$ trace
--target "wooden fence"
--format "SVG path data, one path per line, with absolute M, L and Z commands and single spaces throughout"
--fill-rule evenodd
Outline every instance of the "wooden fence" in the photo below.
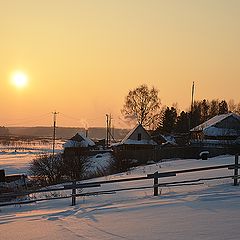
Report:
M 24 196 L 37 193 L 46 192 L 63 191 L 68 190 L 72 190 L 72 195 L 47 198 L 43 198 L 24 201 L 8 202 L 0 203 L 0 207 L 3 206 L 21 204 L 26 204 L 39 201 L 68 198 L 72 198 L 72 206 L 76 205 L 76 197 L 87 196 L 105 194 L 113 194 L 117 192 L 126 191 L 146 189 L 153 188 L 153 195 L 158 197 L 159 191 L 159 187 L 166 187 L 177 186 L 190 185 L 203 184 L 202 181 L 207 181 L 221 179 L 225 179 L 229 178 L 233 179 L 233 185 L 236 186 L 240 183 L 238 183 L 239 176 L 238 172 L 240 167 L 239 162 L 239 156 L 235 154 L 235 163 L 233 164 L 221 165 L 205 167 L 180 170 L 164 172 L 156 172 L 152 174 L 148 174 L 147 176 L 130 178 L 118 179 L 113 180 L 99 181 L 87 183 L 83 183 L 79 184 L 75 181 L 72 182 L 57 188 L 44 189 L 29 191 L 13 194 L 1 194 L 0 199 L 12 198 L 20 196 Z M 211 170 L 224 169 L 234 170 L 233 175 L 221 176 L 205 178 L 194 179 L 181 181 L 174 181 L 158 183 L 160 178 L 173 177 L 182 174 L 194 172 L 211 171 Z M 148 179 L 153 179 L 153 185 L 149 186 L 130 187 L 126 188 L 121 188 L 83 193 L 77 193 L 77 189 L 93 188 L 100 187 L 105 184 L 117 183 L 124 182 L 130 182 L 146 180 Z

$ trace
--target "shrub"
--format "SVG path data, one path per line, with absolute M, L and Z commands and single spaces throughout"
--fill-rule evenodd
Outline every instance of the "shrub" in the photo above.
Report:
M 86 155 L 77 155 L 79 156 L 64 157 L 63 160 L 64 173 L 65 177 L 69 180 L 81 180 L 87 177 L 86 174 L 87 174 L 87 170 L 89 166 L 88 156 Z
M 113 157 L 113 159 L 111 165 L 111 172 L 113 173 L 117 173 L 122 172 L 129 171 L 132 166 L 133 168 L 134 164 L 132 163 L 132 159 L 130 159 L 126 158 L 122 152 L 114 152 Z
M 51 155 L 40 155 L 30 163 L 29 171 L 31 176 L 34 176 L 36 180 L 38 180 L 40 183 L 45 185 L 58 183 L 61 182 L 63 174 L 63 168 L 64 170 L 63 164 L 63 160 L 61 156 L 62 155 L 55 155 L 54 157 Z
M 67 157 L 63 157 L 61 154 L 53 156 L 51 155 L 43 155 L 39 156 L 30 163 L 29 172 L 32 177 L 41 185 L 47 185 L 60 183 L 64 181 L 81 180 L 87 177 L 86 176 L 88 165 L 88 157 L 85 155 Z

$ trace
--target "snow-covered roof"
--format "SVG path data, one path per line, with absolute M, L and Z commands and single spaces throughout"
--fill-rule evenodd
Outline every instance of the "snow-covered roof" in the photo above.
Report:
M 169 143 L 173 145 L 177 145 L 176 142 L 175 137 L 171 135 L 161 135 L 162 137 L 166 142 L 167 143 Z
M 95 144 L 92 140 L 85 136 L 81 133 L 78 133 L 74 136 L 64 144 L 63 145 L 64 148 L 75 147 L 90 147 L 95 145 Z
M 229 114 L 224 114 L 218 115 L 201 124 L 194 128 L 189 131 L 194 132 L 203 131 L 204 134 L 210 136 L 217 136 L 232 135 L 236 135 L 236 131 L 235 129 L 227 128 L 221 128 L 216 126 L 217 124 L 230 117 L 232 117 L 238 120 L 240 125 L 240 116 L 234 113 L 227 113 Z
M 132 145 L 157 145 L 157 143 L 151 139 L 151 137 L 147 131 L 144 128 L 141 124 L 139 124 L 128 133 L 125 137 L 119 144 Z M 138 134 L 141 134 L 141 138 L 139 141 L 138 138 Z

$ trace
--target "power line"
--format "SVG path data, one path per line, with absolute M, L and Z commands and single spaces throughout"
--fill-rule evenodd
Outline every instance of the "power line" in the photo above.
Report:
M 15 123 L 5 124 L 6 128 L 8 126 L 16 126 L 23 125 L 27 124 L 34 123 L 38 122 L 43 119 L 47 119 L 45 118 L 51 114 L 52 113 L 46 113 L 48 114 L 39 115 L 41 116 L 36 116 L 36 118 L 28 118 L 18 119 L 21 120 L 26 120 L 26 121 Z

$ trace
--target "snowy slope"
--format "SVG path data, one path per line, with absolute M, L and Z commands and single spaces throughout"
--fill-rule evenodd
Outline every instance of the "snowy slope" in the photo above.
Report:
M 182 239 L 186 240 L 199 239 L 214 239 L 218 240 L 225 239 L 239 239 L 240 232 L 239 225 L 240 204 L 239 197 L 240 191 L 238 186 L 232 186 L 232 179 L 226 180 L 218 180 L 206 182 L 202 185 L 174 187 L 163 188 L 160 196 L 154 197 L 152 189 L 123 192 L 111 195 L 91 196 L 77 199 L 77 205 L 73 207 L 70 204 L 70 199 L 45 201 L 28 205 L 3 207 L 0 210 L 0 233 L 1 239 L 7 240 L 14 239 L 24 240 L 31 239 L 51 239 L 55 240 L 64 239 L 169 239 Z M 143 176 L 156 171 L 165 171 L 230 163 L 234 162 L 234 156 L 222 156 L 205 161 L 199 160 L 179 160 L 139 167 L 129 172 L 103 178 L 101 179 L 110 179 L 139 176 Z M 232 171 L 224 169 L 200 173 L 189 173 L 185 175 L 180 175 L 174 178 L 174 180 L 223 175 L 231 175 Z M 127 183 L 116 183 L 103 186 L 101 189 L 110 189 L 118 187 L 152 185 L 152 180 Z M 170 178 L 164 178 L 160 182 L 172 180 Z M 87 191 L 93 191 L 98 189 L 91 189 Z

